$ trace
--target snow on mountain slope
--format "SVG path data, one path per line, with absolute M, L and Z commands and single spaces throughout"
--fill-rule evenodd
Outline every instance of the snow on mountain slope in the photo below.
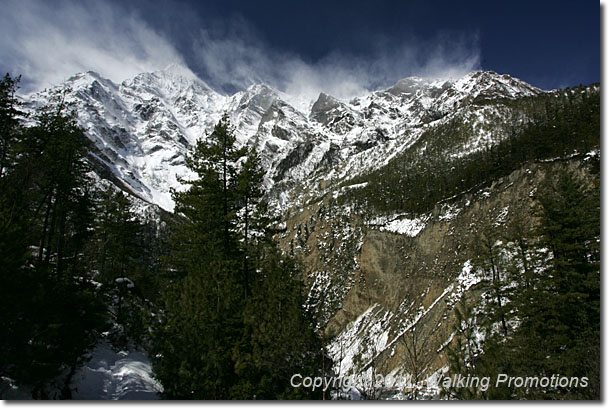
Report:
M 450 334 L 448 318 L 458 298 L 477 279 L 467 266 L 461 238 L 469 238 L 473 217 L 478 226 L 486 213 L 501 215 L 508 200 L 513 200 L 511 212 L 530 200 L 504 194 L 515 183 L 506 181 L 457 205 L 441 204 L 427 214 L 362 215 L 356 206 L 332 200 L 366 186 L 367 182 L 349 180 L 387 165 L 393 159 L 405 152 L 415 159 L 431 145 L 435 145 L 434 155 L 449 160 L 483 149 L 505 137 L 504 124 L 526 124 L 530 119 L 520 110 L 510 108 L 510 100 L 541 94 L 541 90 L 512 77 L 489 72 L 474 72 L 454 81 L 410 77 L 398 81 L 394 86 L 345 101 L 323 93 L 314 102 L 285 94 L 265 84 L 257 84 L 231 95 L 219 94 L 187 70 L 174 65 L 163 71 L 140 74 L 117 85 L 93 72 L 74 75 L 59 87 L 71 87 L 68 100 L 74 103 L 78 121 L 96 147 L 91 154 L 100 185 L 107 179 L 143 200 L 172 212 L 171 189 L 184 189 L 178 178 L 190 176 L 184 160 L 197 140 L 208 136 L 225 112 L 233 125 L 238 144 L 256 147 L 262 159 L 268 197 L 280 214 L 286 231 L 279 236 L 284 250 L 292 250 L 304 260 L 307 294 L 305 306 L 316 318 L 318 327 L 329 323 L 337 335 L 328 345 L 337 374 L 380 371 L 403 373 L 407 370 L 397 365 L 401 354 L 399 340 L 410 328 L 420 331 L 425 322 L 445 326 L 434 331 L 442 336 L 428 347 L 433 354 L 444 349 Z M 110 353 L 101 349 L 82 374 L 81 396 L 118 398 L 133 390 L 145 396 L 155 396 L 158 390 L 150 378 L 145 356 L 114 356 L 102 363 Z M 31 109 L 46 102 L 52 90 L 29 95 L 25 100 Z M 144 201 L 136 201 L 141 212 L 146 212 Z M 477 212 L 471 202 L 490 210 Z M 449 132 L 459 125 L 459 139 Z M 531 192 L 531 185 L 517 192 Z
M 538 94 L 540 90 L 512 77 L 488 72 L 474 72 L 460 79 L 451 81 L 410 78 L 403 79 L 387 90 L 376 91 L 347 102 L 322 93 L 316 101 L 305 105 L 298 97 L 288 96 L 264 84 L 256 84 L 229 97 L 214 91 L 187 69 L 173 65 L 162 71 L 140 74 L 117 85 L 93 72 L 77 74 L 58 87 L 72 89 L 67 100 L 74 103 L 78 121 L 96 147 L 91 158 L 124 185 L 130 192 L 144 200 L 171 211 L 174 205 L 170 193 L 171 189 L 184 189 L 178 178 L 190 176 L 185 164 L 185 157 L 197 140 L 209 134 L 225 112 L 234 126 L 238 145 L 254 145 L 260 153 L 266 173 L 265 184 L 275 205 L 281 210 L 304 201 L 300 193 L 321 194 L 320 185 L 331 186 L 364 172 L 381 166 L 415 142 L 426 128 L 442 122 L 461 112 L 472 117 L 473 127 L 485 123 L 485 119 L 494 115 L 491 108 L 470 106 L 470 102 L 478 98 L 514 98 Z M 31 108 L 45 103 L 52 89 L 26 96 L 26 101 Z M 485 143 L 485 134 L 480 137 L 464 151 L 477 149 Z M 303 113 L 303 106 L 311 107 L 308 114 Z

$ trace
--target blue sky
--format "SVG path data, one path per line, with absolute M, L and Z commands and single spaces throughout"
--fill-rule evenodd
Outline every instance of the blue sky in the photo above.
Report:
M 173 1 L 137 0 L 128 2 L 105 0 L 79 2 L 70 0 L 6 0 L 0 20 L 0 70 L 24 75 L 23 89 L 37 89 L 62 81 L 78 71 L 95 70 L 117 82 L 143 71 L 161 69 L 171 62 L 185 65 L 217 90 L 231 92 L 257 82 L 265 82 L 288 93 L 313 94 L 323 91 L 345 98 L 372 89 L 388 86 L 407 76 L 457 77 L 475 69 L 491 70 L 513 75 L 545 90 L 600 81 L 600 7 L 594 2 L 532 1 L 347 1 L 316 1 L 237 0 Z

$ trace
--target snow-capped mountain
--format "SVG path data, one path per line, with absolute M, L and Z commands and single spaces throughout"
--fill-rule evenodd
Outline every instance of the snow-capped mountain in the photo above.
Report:
M 185 158 L 197 139 L 207 136 L 223 114 L 227 113 L 235 130 L 238 144 L 256 146 L 261 156 L 266 173 L 265 183 L 280 210 L 304 198 L 293 193 L 293 189 L 298 186 L 300 192 L 314 193 L 366 171 L 380 166 L 416 141 L 426 128 L 448 120 L 458 114 L 467 115 L 473 128 L 482 128 L 491 115 L 482 111 L 497 109 L 471 105 L 472 100 L 486 98 L 514 98 L 539 94 L 540 90 L 512 77 L 488 72 L 475 72 L 456 80 L 434 80 L 411 77 L 401 80 L 389 89 L 377 91 L 344 102 L 322 92 L 316 101 L 312 101 L 307 112 L 290 104 L 294 98 L 263 84 L 254 85 L 233 95 L 225 95 L 215 91 L 185 68 L 171 66 L 162 71 L 140 74 L 117 85 L 93 72 L 77 74 L 58 87 L 71 89 L 67 101 L 74 103 L 79 123 L 94 143 L 95 149 L 91 156 L 103 178 L 112 180 L 124 189 L 144 200 L 171 211 L 174 207 L 169 190 L 182 188 L 177 178 L 188 176 Z M 46 90 L 25 97 L 30 108 L 40 105 L 47 100 L 52 90 Z M 467 152 L 485 144 L 483 133 L 462 148 Z
M 546 112 L 545 101 L 570 92 L 546 92 L 510 76 L 487 72 L 474 72 L 453 80 L 406 77 L 387 89 L 374 91 L 347 101 L 322 93 L 312 102 L 259 83 L 232 95 L 218 93 L 186 69 L 172 66 L 163 71 L 141 74 L 118 85 L 92 72 L 77 74 L 58 87 L 71 89 L 67 99 L 74 104 L 78 121 L 95 145 L 90 157 L 99 177 L 153 205 L 172 211 L 171 189 L 185 189 L 178 179 L 189 176 L 184 160 L 198 139 L 207 137 L 224 113 L 229 117 L 239 145 L 256 146 L 263 163 L 267 194 L 285 229 L 276 237 L 283 251 L 294 253 L 302 260 L 306 301 L 304 307 L 312 314 L 319 329 L 327 332 L 327 348 L 336 375 L 360 374 L 372 382 L 377 371 L 393 377 L 409 373 L 404 363 L 405 347 L 400 344 L 406 335 L 424 331 L 427 342 L 422 351 L 430 359 L 426 375 L 441 374 L 447 363 L 447 349 L 456 334 L 452 327 L 458 302 L 463 296 L 479 302 L 483 296 L 476 286 L 486 275 L 472 266 L 477 255 L 472 246 L 483 227 L 529 222 L 535 193 L 549 175 L 590 160 L 590 153 L 566 162 L 521 163 L 507 174 L 473 186 L 448 198 L 437 199 L 419 214 L 369 209 L 370 192 L 359 202 L 340 199 L 374 184 L 376 176 L 400 163 L 399 176 L 419 172 L 417 160 L 425 158 L 424 168 L 434 166 L 435 159 L 450 165 L 437 171 L 443 175 L 453 171 L 452 166 L 478 150 L 490 150 L 502 140 L 518 134 L 534 117 L 537 109 Z M 53 89 L 23 97 L 31 110 L 47 101 Z M 414 186 L 405 183 L 381 187 L 395 190 L 395 197 Z M 599 86 L 592 86 L 589 92 L 599 93 Z

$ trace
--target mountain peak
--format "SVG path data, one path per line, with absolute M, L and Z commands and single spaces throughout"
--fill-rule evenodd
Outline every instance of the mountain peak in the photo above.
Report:
M 412 76 L 399 80 L 394 86 L 384 91 L 393 95 L 408 94 L 414 94 L 419 90 L 425 87 L 429 87 L 435 85 L 439 85 L 447 83 L 446 81 L 438 79 L 426 78 Z
M 153 72 L 152 74 L 160 78 L 166 79 L 175 82 L 181 83 L 196 84 L 202 87 L 207 90 L 213 91 L 211 87 L 197 76 L 191 69 L 184 65 L 176 63 L 171 63 L 163 69 Z
M 70 77 L 65 81 L 63 85 L 58 85 L 61 87 L 68 85 L 73 88 L 81 84 L 89 84 L 93 82 L 93 81 L 97 81 L 103 83 L 111 83 L 116 86 L 112 81 L 108 79 L 103 77 L 99 73 L 89 70 L 91 71 L 81 72 L 76 74 Z
M 164 95 L 170 97 L 176 97 L 180 96 L 189 90 L 196 89 L 198 93 L 215 95 L 219 94 L 206 83 L 198 77 L 187 67 L 175 64 L 171 64 L 162 70 L 150 72 L 141 73 L 130 79 L 123 81 L 122 86 L 130 88 L 147 90 L 153 94 Z
M 540 94 L 542 90 L 507 74 L 499 74 L 493 71 L 475 71 L 468 74 L 455 82 L 455 87 L 460 91 L 472 94 L 486 94 L 511 98 L 515 98 Z
M 334 109 L 341 107 L 342 103 L 335 98 L 323 92 L 322 92 L 311 108 L 310 118 L 314 119 L 319 122 L 323 123 L 327 121 L 329 112 Z
M 267 84 L 263 83 L 258 83 L 256 84 L 250 85 L 245 91 L 245 93 L 252 95 L 264 94 L 265 95 L 277 95 L 280 93 L 272 87 Z

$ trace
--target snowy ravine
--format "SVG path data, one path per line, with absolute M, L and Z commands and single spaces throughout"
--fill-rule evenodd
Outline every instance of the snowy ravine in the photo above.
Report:
M 160 383 L 153 378 L 151 364 L 147 356 L 141 352 L 114 351 L 107 343 L 101 341 L 92 352 L 92 357 L 75 375 L 73 379 L 73 399 L 78 400 L 155 400 L 160 398 L 159 394 L 163 389 Z

